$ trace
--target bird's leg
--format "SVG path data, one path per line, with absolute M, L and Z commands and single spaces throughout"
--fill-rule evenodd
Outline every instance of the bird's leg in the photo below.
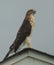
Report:
M 31 47 L 30 43 L 31 39 L 30 37 L 27 37 L 24 42 L 25 43 L 27 44 L 28 48 L 32 48 Z
M 30 42 L 31 40 L 30 36 L 29 38 L 28 36 L 26 41 L 28 48 L 31 48 Z
M 30 41 L 27 41 L 27 44 L 28 48 L 31 48 Z

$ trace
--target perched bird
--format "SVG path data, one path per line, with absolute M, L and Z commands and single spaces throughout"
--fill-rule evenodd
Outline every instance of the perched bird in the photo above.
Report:
M 22 44 L 26 44 L 27 42 L 28 48 L 32 47 L 30 45 L 31 36 L 35 23 L 35 19 L 34 14 L 37 12 L 35 10 L 31 9 L 27 11 L 23 22 L 18 32 L 17 33 L 16 37 L 13 43 L 10 47 L 8 52 L 3 60 L 5 60 L 12 51 L 14 51 L 16 54 L 17 49 L 19 49 Z

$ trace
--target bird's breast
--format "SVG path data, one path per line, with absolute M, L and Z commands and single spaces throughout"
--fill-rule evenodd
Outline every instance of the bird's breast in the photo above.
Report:
M 32 31 L 34 29 L 35 25 L 35 20 L 34 16 L 31 16 L 30 21 L 31 27 L 32 25 Z

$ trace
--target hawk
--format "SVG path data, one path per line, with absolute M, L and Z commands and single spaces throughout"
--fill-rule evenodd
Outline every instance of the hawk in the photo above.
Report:
M 21 45 L 27 43 L 29 49 L 31 47 L 30 44 L 31 36 L 35 23 L 35 19 L 34 14 L 37 12 L 35 10 L 31 9 L 29 10 L 28 10 L 26 14 L 23 22 L 18 32 L 17 33 L 16 37 L 13 43 L 10 47 L 9 50 L 4 59 L 5 60 L 8 56 L 12 50 L 16 53 L 17 49 L 19 49 Z

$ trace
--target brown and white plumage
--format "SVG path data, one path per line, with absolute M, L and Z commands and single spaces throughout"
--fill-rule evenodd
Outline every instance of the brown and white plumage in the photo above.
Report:
M 4 59 L 5 60 L 13 49 L 15 53 L 17 50 L 18 49 L 20 49 L 18 48 L 22 45 L 20 44 L 27 43 L 27 44 L 30 49 L 30 39 L 33 28 L 35 23 L 34 20 L 34 15 L 36 11 L 35 11 L 32 9 L 31 9 L 27 11 L 25 18 L 19 30 L 15 39 L 13 43 L 10 47 L 8 52 Z

